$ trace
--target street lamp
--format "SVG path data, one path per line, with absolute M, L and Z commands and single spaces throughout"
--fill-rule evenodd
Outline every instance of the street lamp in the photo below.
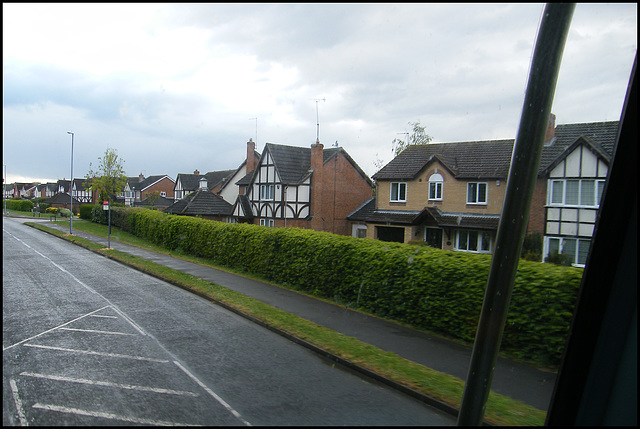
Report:
M 68 132 L 71 136 L 72 137 L 71 142 L 71 171 L 70 192 L 70 207 L 71 211 L 70 218 L 70 234 L 72 234 L 72 230 L 73 210 L 73 191 L 72 193 L 73 185 L 73 153 L 74 133 L 72 132 Z
M 5 215 L 8 214 L 7 211 L 6 205 L 7 193 L 6 188 L 7 190 L 6 169 L 6 165 L 3 165 L 4 169 L 4 175 L 3 190 L 4 210 Z

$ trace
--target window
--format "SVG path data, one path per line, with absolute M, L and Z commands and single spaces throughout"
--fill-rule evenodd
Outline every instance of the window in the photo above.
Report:
M 604 189 L 605 181 L 592 179 L 569 179 L 565 180 L 551 180 L 549 203 L 553 205 L 565 205 L 582 206 L 597 207 L 600 203 Z
M 491 253 L 491 238 L 489 233 L 483 231 L 463 230 L 457 230 L 454 250 L 481 253 Z
M 437 173 L 432 175 L 429 179 L 429 200 L 442 200 L 442 196 L 443 178 L 440 174 Z
M 260 225 L 263 226 L 270 227 L 274 227 L 274 220 L 272 219 L 260 219 Z
M 487 204 L 487 183 L 475 182 L 468 183 L 467 200 L 467 204 Z
M 273 200 L 274 198 L 274 186 L 273 184 L 270 184 L 266 185 L 260 185 L 260 199 L 263 200 Z
M 548 238 L 548 251 L 547 256 L 556 253 L 568 255 L 572 264 L 576 266 L 585 266 L 591 242 L 591 239 L 563 238 Z
M 393 201 L 400 202 L 406 202 L 406 190 L 407 184 L 403 182 L 391 182 L 391 190 L 390 201 L 395 202 Z

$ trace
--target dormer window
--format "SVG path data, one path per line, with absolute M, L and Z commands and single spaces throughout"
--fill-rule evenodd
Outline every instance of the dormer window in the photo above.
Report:
M 208 189 L 207 182 L 206 178 L 204 177 L 202 177 L 201 179 L 200 177 L 199 188 L 204 190 Z
M 437 173 L 434 174 L 429 177 L 429 200 L 442 200 L 443 176 Z

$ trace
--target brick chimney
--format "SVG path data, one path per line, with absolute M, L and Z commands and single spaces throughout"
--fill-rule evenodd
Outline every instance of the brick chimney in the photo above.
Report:
M 200 172 L 196 169 L 193 174 L 196 175 L 200 175 Z
M 247 143 L 246 167 L 246 172 L 247 174 L 254 170 L 256 168 L 255 151 L 255 143 L 250 137 L 250 139 Z
M 145 181 L 144 180 L 145 178 L 143 174 L 141 173 L 140 172 L 139 178 L 139 182 Z
M 544 142 L 544 144 L 547 144 L 554 138 L 555 134 L 555 124 L 556 116 L 552 113 L 551 112 L 549 119 L 545 137 Z
M 310 166 L 313 171 L 311 178 L 311 206 L 313 218 L 313 223 L 312 228 L 315 230 L 322 230 L 324 225 L 323 214 L 323 201 L 322 194 L 324 178 L 323 177 L 323 166 L 324 162 L 323 157 L 323 145 L 318 141 L 311 145 L 311 164 Z

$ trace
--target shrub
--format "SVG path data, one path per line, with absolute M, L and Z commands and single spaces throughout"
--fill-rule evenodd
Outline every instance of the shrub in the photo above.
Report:
M 79 213 L 79 218 L 87 220 L 91 220 L 92 214 L 92 210 L 94 206 L 95 205 L 89 204 L 84 204 L 80 206 Z
M 558 251 L 553 251 L 545 258 L 545 262 L 557 265 L 564 266 L 571 266 L 573 261 L 570 255 L 558 253 Z
M 6 201 L 7 209 L 12 210 L 18 211 L 31 212 L 34 206 L 33 202 L 29 200 L 19 199 L 10 199 Z
M 527 260 L 540 262 L 542 259 L 542 253 L 543 239 L 542 235 L 538 232 L 534 232 L 525 236 L 522 247 L 521 258 Z
M 136 208 L 112 208 L 112 223 L 140 237 L 158 245 L 208 259 L 216 264 L 244 271 L 295 289 L 423 329 L 431 330 L 466 341 L 474 341 L 492 256 L 440 250 L 429 247 L 362 239 L 294 228 L 269 228 L 245 224 L 230 224 Z M 583 269 L 520 260 L 501 348 L 519 357 L 551 365 L 559 363 L 568 332 Z

